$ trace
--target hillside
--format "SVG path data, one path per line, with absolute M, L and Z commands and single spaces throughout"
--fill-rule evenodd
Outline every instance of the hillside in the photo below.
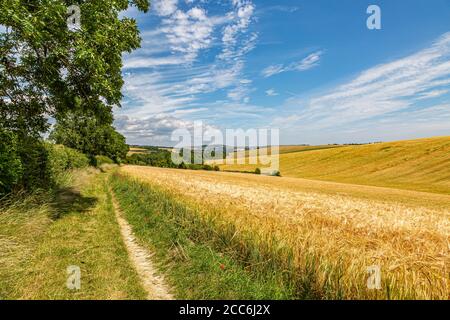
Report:
M 323 180 L 348 183 L 390 187 L 440 193 L 450 193 L 450 136 L 413 140 L 400 141 L 366 145 L 346 146 L 341 147 L 315 150 L 303 150 L 284 153 L 280 150 L 280 169 L 282 176 Z M 250 165 L 222 165 L 220 170 L 229 171 L 254 171 L 259 165 Z

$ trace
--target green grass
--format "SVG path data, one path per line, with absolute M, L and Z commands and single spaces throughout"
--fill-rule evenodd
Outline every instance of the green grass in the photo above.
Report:
M 76 172 L 77 181 L 73 181 L 53 194 L 43 194 L 25 197 L 4 205 L 0 212 L 0 299 L 145 299 L 146 294 L 140 283 L 137 274 L 129 262 L 126 249 L 122 241 L 118 225 L 116 221 L 106 179 L 106 174 L 85 170 Z M 70 264 L 81 267 L 81 289 L 73 291 L 66 288 L 67 268 Z
M 181 299 L 286 299 L 293 298 L 295 290 L 286 279 L 288 272 L 284 274 L 276 267 L 277 263 L 266 258 L 246 239 L 246 235 L 238 234 L 231 224 L 226 225 L 212 219 L 206 220 L 193 208 L 184 203 L 178 201 L 170 194 L 153 186 L 145 184 L 119 174 L 113 174 L 111 183 L 121 208 L 140 242 L 154 252 L 160 270 L 165 273 L 166 279 L 174 289 L 176 298 Z
M 289 152 L 280 151 L 280 170 L 282 175 L 286 177 L 302 178 L 336 182 L 387 187 L 437 193 L 450 194 L 450 136 L 391 142 L 366 145 L 346 146 L 334 148 L 311 150 L 297 150 L 293 149 Z M 264 167 L 259 165 L 236 165 L 220 165 L 221 170 L 253 171 L 258 167 Z

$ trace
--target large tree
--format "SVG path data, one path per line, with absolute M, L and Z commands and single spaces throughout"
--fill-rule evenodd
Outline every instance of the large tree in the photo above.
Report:
M 62 118 L 69 112 L 91 113 L 99 123 L 108 124 L 112 123 L 112 108 L 120 105 L 123 81 L 121 72 L 122 62 L 122 54 L 138 48 L 140 44 L 139 33 L 135 19 L 119 18 L 119 13 L 133 6 L 144 12 L 149 8 L 149 0 L 75 0 L 71 1 L 53 0 L 0 0 L 0 24 L 7 29 L 0 33 L 0 129 L 11 132 L 16 136 L 19 145 L 18 150 L 27 173 L 35 170 L 26 170 L 27 162 L 33 162 L 34 155 L 28 152 L 37 145 L 39 138 L 48 128 L 47 117 Z M 67 24 L 67 8 L 71 5 L 78 5 L 81 10 L 81 30 L 74 32 L 70 31 Z
M 119 13 L 127 9 L 131 3 L 141 10 L 148 11 L 148 0 L 100 0 L 78 1 L 44 0 L 0 0 L 0 24 L 6 27 L 6 32 L 0 34 L 0 92 L 2 119 L 8 119 L 6 126 L 12 127 L 16 126 L 29 131 L 44 131 L 46 127 L 42 117 L 46 115 L 56 116 L 69 110 L 86 110 L 93 111 L 96 117 L 105 122 L 111 122 L 111 108 L 120 104 L 123 81 L 121 71 L 123 53 L 132 51 L 140 46 L 140 39 L 136 21 L 128 18 L 119 19 Z M 67 24 L 67 7 L 77 3 L 81 11 L 81 30 L 74 32 L 69 31 Z

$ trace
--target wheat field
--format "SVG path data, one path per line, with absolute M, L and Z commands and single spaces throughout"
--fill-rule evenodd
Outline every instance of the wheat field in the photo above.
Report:
M 348 183 L 370 185 L 440 193 L 450 194 L 450 136 L 362 145 L 342 146 L 326 148 L 320 146 L 310 149 L 300 146 L 281 146 L 279 153 L 281 175 L 289 177 L 305 178 Z M 264 168 L 259 164 L 250 164 L 258 161 L 251 162 L 247 156 L 245 165 L 235 164 L 220 165 L 220 170 L 231 171 L 253 171 L 257 168 Z
M 449 298 L 449 270 L 450 196 L 430 193 L 291 178 L 282 178 L 221 172 L 207 172 L 132 166 L 121 167 L 121 173 L 159 187 L 198 209 L 204 216 L 213 215 L 226 223 L 235 225 L 239 232 L 252 234 L 261 247 L 269 247 L 274 244 L 292 249 L 292 260 L 297 270 L 306 270 L 313 279 L 314 291 L 326 290 L 328 298 L 399 299 L 411 298 L 444 299 Z M 381 267 L 382 290 L 371 290 L 367 288 L 367 268 L 375 265 Z

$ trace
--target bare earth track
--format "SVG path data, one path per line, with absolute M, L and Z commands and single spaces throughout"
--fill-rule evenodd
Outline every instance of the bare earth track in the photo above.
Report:
M 170 300 L 174 299 L 170 292 L 169 288 L 165 282 L 163 277 L 158 274 L 151 260 L 152 254 L 138 243 L 135 238 L 131 227 L 123 217 L 122 213 L 113 193 L 111 191 L 115 214 L 119 225 L 122 237 L 128 251 L 129 257 L 137 272 L 142 282 L 144 289 L 148 292 L 147 300 Z

